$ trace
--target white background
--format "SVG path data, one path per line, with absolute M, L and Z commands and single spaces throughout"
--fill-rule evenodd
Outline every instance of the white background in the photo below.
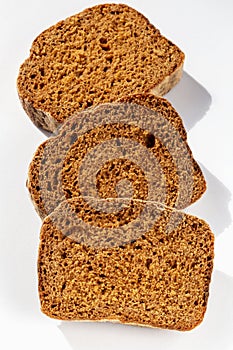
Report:
M 233 114 L 232 110 L 233 94 L 233 0 L 166 1 L 162 0 L 124 1 L 147 16 L 162 33 L 177 44 L 186 53 L 185 72 L 181 82 L 167 96 L 181 115 L 187 128 L 189 143 L 197 160 L 200 162 L 208 183 L 208 190 L 200 201 L 188 209 L 190 213 L 196 214 L 208 221 L 216 235 L 215 264 L 208 309 L 203 323 L 193 331 L 184 333 L 113 324 L 61 322 L 49 319 L 40 312 L 37 291 L 36 261 L 40 227 L 41 223 L 32 206 L 25 186 L 28 165 L 36 148 L 46 137 L 37 130 L 27 117 L 18 100 L 15 86 L 19 66 L 28 55 L 31 42 L 40 32 L 56 22 L 97 3 L 93 1 L 29 0 L 0 1 L 0 53 L 0 83 L 1 147 L 0 196 L 1 200 L 0 251 L 0 349 L 64 349 L 170 349 L 176 350 L 189 349 L 233 349 L 233 203 L 232 199 L 233 185 Z

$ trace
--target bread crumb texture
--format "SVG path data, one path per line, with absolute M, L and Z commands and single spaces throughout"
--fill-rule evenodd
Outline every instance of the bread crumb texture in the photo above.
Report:
M 97 151 L 93 155 L 84 175 L 87 186 L 88 184 L 88 174 L 98 160 L 105 157 L 105 152 L 110 152 L 110 159 L 104 162 L 96 174 L 96 187 L 101 198 L 117 197 L 116 186 L 121 180 L 129 180 L 133 186 L 134 199 L 148 200 L 148 177 L 153 180 L 155 190 L 153 196 L 153 201 L 160 202 L 167 206 L 178 209 L 186 207 L 200 198 L 206 189 L 206 183 L 200 168 L 194 159 L 187 143 L 186 134 L 181 118 L 168 101 L 163 98 L 148 94 L 141 94 L 122 98 L 120 102 L 103 104 L 79 113 L 64 123 L 57 136 L 49 139 L 39 146 L 30 165 L 28 177 L 28 188 L 37 211 L 42 218 L 51 213 L 63 200 L 80 196 L 79 170 L 84 158 L 96 147 Z M 120 158 L 116 155 L 117 150 L 121 148 L 124 140 L 128 140 L 132 144 L 131 148 L 135 149 L 135 142 L 147 150 L 146 158 L 141 157 L 138 150 L 135 154 L 135 158 L 128 159 L 127 151 Z M 101 149 L 97 147 L 114 139 L 119 146 L 112 149 L 110 144 Z M 152 121 L 146 127 L 145 122 L 149 115 Z M 143 171 L 143 167 L 148 169 L 147 177 Z M 82 133 L 80 127 L 85 126 L 86 132 Z M 141 166 L 137 164 L 136 157 L 142 162 Z M 155 164 L 150 161 L 149 156 L 155 159 Z M 155 133 L 150 133 L 154 126 Z M 93 195 L 86 191 L 86 195 Z M 183 159 L 181 152 L 185 153 Z M 129 219 L 131 214 L 127 211 Z M 171 133 L 167 127 L 171 127 Z M 113 117 L 115 122 L 111 123 Z M 162 197 L 166 194 L 166 199 Z
M 76 235 L 80 233 L 70 222 L 66 222 L 65 213 L 72 207 L 76 214 L 80 209 L 80 203 L 74 199 L 62 203 L 51 215 L 44 220 L 41 232 L 41 239 L 38 264 L 39 280 L 39 291 L 42 311 L 50 317 L 65 320 L 114 320 L 125 323 L 180 330 L 190 330 L 196 326 L 202 321 L 206 309 L 214 255 L 213 247 L 214 239 L 209 227 L 204 221 L 192 216 L 180 213 L 179 224 L 174 226 L 173 230 L 167 230 L 167 224 L 174 212 L 167 210 L 162 210 L 159 219 L 150 230 L 137 239 L 122 245 L 100 249 L 78 242 Z M 92 218 L 89 223 L 95 224 Z M 63 226 L 62 231 L 57 228 Z
M 168 102 L 162 98 L 144 94 L 125 97 L 119 102 L 103 104 L 83 111 L 66 121 L 60 129 L 58 135 L 50 139 L 39 147 L 30 166 L 28 187 L 37 209 L 44 219 L 41 231 L 38 265 L 39 283 L 39 292 L 42 312 L 51 317 L 64 320 L 114 320 L 118 322 L 179 330 L 190 330 L 202 321 L 206 308 L 213 265 L 214 247 L 214 238 L 209 226 L 204 221 L 173 209 L 177 207 L 177 199 L 182 191 L 180 184 L 183 178 L 187 182 L 180 205 L 185 208 L 188 188 L 191 188 L 191 201 L 197 200 L 205 189 L 205 180 L 190 151 L 181 119 Z M 102 210 L 96 209 L 93 200 L 89 175 L 100 157 L 104 156 L 110 153 L 111 159 L 105 162 L 96 174 L 94 188 L 98 191 L 99 201 L 106 203 Z M 178 172 L 174 159 L 182 158 L 182 145 L 184 145 L 193 171 Z M 118 186 L 124 180 L 132 183 L 130 199 L 121 196 Z M 137 152 L 132 153 L 134 157 L 129 157 L 130 152 L 135 149 L 134 141 L 148 153 L 140 165 Z M 85 179 L 83 192 L 80 175 L 83 159 L 95 149 L 97 150 L 84 168 L 82 175 Z M 118 211 L 107 211 L 114 199 L 121 199 L 125 205 Z M 116 146 L 121 149 L 126 141 L 131 143 L 124 157 L 117 156 Z M 163 175 L 148 162 L 152 158 L 158 160 Z M 161 184 L 165 185 L 165 203 L 161 198 Z M 158 190 L 151 194 L 149 178 Z M 115 143 L 114 149 L 106 146 L 113 138 Z M 106 147 L 100 153 L 98 147 L 105 143 Z M 170 145 L 174 145 L 175 154 L 171 153 Z M 149 209 L 145 210 L 149 203 Z
M 31 48 L 29 58 L 21 65 L 17 83 L 19 96 L 24 108 L 36 125 L 53 132 L 60 123 L 77 111 L 105 102 L 110 102 L 132 93 L 148 92 L 154 89 L 155 93 L 164 94 L 177 83 L 181 76 L 184 55 L 178 47 L 161 35 L 159 31 L 140 13 L 126 5 L 118 4 L 104 4 L 87 9 L 80 13 L 60 22 L 41 33 L 34 41 Z

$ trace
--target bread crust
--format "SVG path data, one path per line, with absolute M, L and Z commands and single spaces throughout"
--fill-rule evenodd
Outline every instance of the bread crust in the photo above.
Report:
M 34 104 L 26 99 L 24 99 L 20 96 L 19 95 L 19 99 L 23 108 L 35 126 L 45 131 L 56 134 L 57 130 L 61 124 L 54 118 L 49 114 L 51 113 L 38 109 L 37 109 L 32 105 Z
M 183 70 L 183 62 L 181 65 L 176 68 L 174 72 L 170 75 L 165 77 L 163 81 L 150 90 L 150 94 L 151 93 L 157 96 L 162 96 L 169 92 L 180 80 L 182 76 Z

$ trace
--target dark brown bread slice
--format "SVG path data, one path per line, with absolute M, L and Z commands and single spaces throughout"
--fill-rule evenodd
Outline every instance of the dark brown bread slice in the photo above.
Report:
M 34 123 L 45 130 L 53 132 L 66 118 L 79 110 L 105 102 L 110 102 L 129 94 L 134 93 L 152 92 L 157 95 L 162 95 L 169 91 L 181 78 L 184 55 L 178 47 L 161 35 L 159 31 L 140 13 L 126 5 L 120 4 L 106 4 L 93 7 L 58 23 L 41 33 L 34 41 L 31 48 L 29 58 L 21 65 L 17 83 L 19 97 L 25 110 Z
M 202 321 L 206 309 L 214 255 L 214 237 L 207 223 L 193 216 L 171 211 L 154 206 L 155 220 L 154 225 L 148 230 L 134 238 L 127 229 L 124 239 L 111 233 L 115 224 L 123 228 L 126 221 L 122 215 L 118 221 L 111 221 L 111 225 L 107 229 L 101 218 L 94 218 L 85 213 L 85 219 L 87 224 L 103 229 L 98 237 L 75 219 L 82 218 L 85 206 L 80 198 L 74 198 L 60 204 L 54 212 L 44 220 L 41 231 L 38 266 L 39 280 L 39 292 L 42 311 L 50 317 L 65 320 L 75 320 L 110 321 L 179 330 L 183 331 L 192 329 Z M 132 213 L 137 204 L 132 203 Z M 104 239 L 106 246 L 102 244 Z
M 27 185 L 37 211 L 42 218 L 48 215 L 66 198 L 80 196 L 79 170 L 85 156 L 95 148 L 118 137 L 118 147 L 122 147 L 121 143 L 125 140 L 131 143 L 135 142 L 147 152 L 143 157 L 140 152 L 136 152 L 134 156 L 142 157 L 137 161 L 143 163 L 140 167 L 134 159 L 127 159 L 127 155 L 119 157 L 112 151 L 109 159 L 105 159 L 96 176 L 97 186 L 99 194 L 102 198 L 117 197 L 115 186 L 121 179 L 130 180 L 134 187 L 134 197 L 143 200 L 149 200 L 148 193 L 148 175 L 154 182 L 155 193 L 149 197 L 155 202 L 160 202 L 169 207 L 178 208 L 184 208 L 199 199 L 206 189 L 206 183 L 200 168 L 194 159 L 186 140 L 186 133 L 180 117 L 168 101 L 162 98 L 152 95 L 144 94 L 124 98 L 119 102 L 101 105 L 81 112 L 64 123 L 57 136 L 49 139 L 39 146 L 30 165 Z M 109 145 L 106 150 L 102 148 L 97 156 L 93 155 L 92 161 L 87 168 L 85 178 L 99 157 L 105 158 L 105 154 L 113 146 Z M 151 165 L 149 157 L 158 163 L 161 168 Z M 141 167 L 149 168 L 147 178 Z M 86 195 L 93 195 L 86 191 Z

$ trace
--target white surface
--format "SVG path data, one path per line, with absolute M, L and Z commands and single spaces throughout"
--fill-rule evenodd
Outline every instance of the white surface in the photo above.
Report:
M 229 0 L 163 1 L 124 1 L 128 4 L 143 12 L 165 35 L 179 45 L 186 54 L 185 73 L 181 82 L 168 96 L 183 118 L 188 130 L 189 143 L 197 160 L 201 162 L 209 187 L 208 191 L 198 203 L 189 208 L 189 212 L 196 214 L 208 220 L 216 235 L 215 253 L 216 251 L 215 266 L 208 309 L 203 323 L 193 331 L 185 333 L 109 324 L 60 322 L 51 320 L 40 313 L 37 290 L 36 262 L 40 221 L 35 212 L 29 199 L 25 186 L 28 165 L 36 148 L 45 138 L 32 124 L 26 116 L 18 101 L 15 84 L 19 66 L 27 56 L 32 40 L 44 29 L 66 17 L 96 3 L 92 1 L 80 1 L 42 0 L 37 2 L 26 0 L 0 2 L 1 49 L 0 62 L 1 135 L 0 140 L 1 163 L 0 182 L 1 189 L 0 282 L 0 348 L 7 349 L 81 349 L 171 349 L 175 350 L 190 349 L 233 349 L 233 228 L 232 224 L 233 208 L 232 194 L 233 190 L 233 117 L 232 113 L 233 47 L 232 43 L 233 33 L 232 17 L 233 13 L 233 2 Z

